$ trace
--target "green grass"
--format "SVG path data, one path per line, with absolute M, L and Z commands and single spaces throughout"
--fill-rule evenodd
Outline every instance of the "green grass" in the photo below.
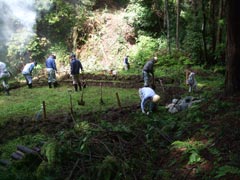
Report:
M 70 112 L 70 94 L 72 98 L 73 111 L 83 113 L 93 112 L 101 110 L 105 110 L 112 107 L 118 107 L 116 93 L 118 93 L 122 107 L 130 105 L 139 102 L 138 91 L 137 89 L 127 89 L 117 88 L 103 87 L 103 100 L 106 105 L 100 105 L 100 101 L 101 93 L 100 87 L 88 87 L 84 89 L 83 99 L 85 102 L 84 106 L 78 106 L 78 100 L 80 100 L 82 92 L 75 92 L 72 87 L 65 86 L 61 86 L 55 89 L 54 88 L 50 89 L 47 87 L 34 87 L 33 89 L 29 89 L 25 87 L 13 90 L 10 91 L 11 96 L 6 96 L 1 93 L 0 100 L 0 124 L 10 119 L 15 119 L 27 116 L 28 117 L 33 117 L 41 108 L 43 100 L 44 102 L 45 100 L 47 116 L 54 113 L 66 113 Z M 73 90 L 70 93 L 69 90 Z

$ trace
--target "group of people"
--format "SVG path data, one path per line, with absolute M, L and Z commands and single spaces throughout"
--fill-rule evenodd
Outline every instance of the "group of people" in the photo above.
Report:
M 80 60 L 77 59 L 75 54 L 73 53 L 69 56 L 70 62 L 70 73 L 72 77 L 73 84 L 75 91 L 81 90 L 82 88 L 81 82 L 80 79 L 80 72 L 83 72 L 83 67 L 80 61 Z M 56 56 L 52 53 L 46 60 L 45 62 L 46 70 L 48 78 L 48 84 L 49 88 L 53 88 L 52 87 L 56 88 L 58 85 L 56 78 L 57 69 L 55 59 L 56 61 Z M 28 88 L 33 88 L 32 83 L 33 85 L 32 77 L 33 79 L 32 73 L 34 69 L 37 65 L 37 62 L 31 59 L 31 62 L 25 64 L 21 72 L 25 79 L 27 84 Z M 9 86 L 8 81 L 10 77 L 10 73 L 5 62 L 0 62 L 0 79 L 2 82 L 3 87 L 6 94 L 6 95 L 10 95 L 9 90 Z
M 150 87 L 150 80 L 154 81 L 154 64 L 158 61 L 156 56 L 151 59 L 147 61 L 143 67 L 142 74 L 144 83 L 142 88 L 139 88 L 139 96 L 141 100 L 141 107 L 142 113 L 148 114 L 156 109 L 156 105 L 160 102 L 160 97 L 155 91 L 155 84 L 153 87 L 153 83 Z M 73 84 L 75 91 L 82 90 L 82 86 L 80 78 L 80 72 L 83 72 L 83 67 L 80 61 L 75 57 L 77 56 L 73 53 L 69 56 L 70 60 L 70 73 L 72 77 Z M 48 84 L 49 88 L 56 88 L 58 84 L 56 79 L 56 75 L 57 69 L 55 61 L 56 57 L 54 54 L 51 54 L 45 61 L 47 76 L 48 74 Z M 25 78 L 28 87 L 32 89 L 32 73 L 33 69 L 37 66 L 37 61 L 32 61 L 29 63 L 25 64 L 24 69 L 23 67 L 22 73 Z M 9 95 L 9 88 L 8 81 L 10 74 L 7 68 L 5 63 L 0 62 L 0 80 L 2 80 L 3 87 L 6 94 Z M 191 71 L 188 71 L 188 77 L 186 81 L 189 86 L 189 92 L 193 92 L 196 88 L 197 84 L 195 77 L 195 73 Z M 124 59 L 125 70 L 129 70 L 128 54 Z
M 52 54 L 46 59 L 45 63 L 46 67 L 46 71 L 48 75 L 48 82 L 49 88 L 52 88 L 52 84 L 55 87 L 57 87 L 56 75 L 57 69 L 55 61 L 56 57 L 56 56 Z M 32 73 L 34 69 L 37 65 L 37 62 L 31 59 L 31 62 L 25 64 L 22 70 L 22 74 L 25 78 L 28 88 L 32 88 Z
M 76 55 L 72 53 L 69 57 L 70 59 L 70 65 L 71 69 L 70 69 L 73 82 L 73 85 L 75 89 L 75 91 L 78 91 L 78 86 L 80 91 L 82 89 L 81 85 L 80 76 L 80 72 L 83 71 L 83 67 L 81 63 L 76 57 Z M 52 87 L 56 88 L 58 85 L 56 78 L 57 69 L 55 60 L 56 58 L 57 57 L 53 54 L 47 58 L 45 62 L 47 75 L 48 75 L 48 84 L 49 88 L 53 88 Z M 24 76 L 26 80 L 27 84 L 29 88 L 32 88 L 32 72 L 34 68 L 37 64 L 36 62 L 30 62 L 25 65 L 22 71 L 22 73 Z
M 139 89 L 139 96 L 141 100 L 141 107 L 142 113 L 144 113 L 148 114 L 156 110 L 156 107 L 160 100 L 160 96 L 155 92 L 155 86 L 153 83 L 151 87 L 150 86 L 150 79 L 152 79 L 154 83 L 154 65 L 157 61 L 157 57 L 155 55 L 155 57 L 147 61 L 143 67 L 142 74 L 144 83 L 143 87 Z
M 141 101 L 141 109 L 143 113 L 146 113 L 146 111 L 147 107 L 149 111 L 148 110 L 147 115 L 148 113 L 154 111 L 157 103 L 159 103 L 160 99 L 160 96 L 156 94 L 154 90 L 155 90 L 154 69 L 154 65 L 157 61 L 157 57 L 155 55 L 155 57 L 146 62 L 144 66 L 143 67 L 142 74 L 144 83 L 143 87 L 139 89 L 139 94 Z M 187 70 L 186 73 L 186 83 L 189 87 L 189 93 L 196 91 L 197 87 L 197 83 L 194 72 L 190 70 Z M 152 80 L 152 84 L 150 86 L 150 80 Z M 147 105 L 147 104 L 149 104 L 148 108 Z M 181 106 L 183 104 L 182 102 Z

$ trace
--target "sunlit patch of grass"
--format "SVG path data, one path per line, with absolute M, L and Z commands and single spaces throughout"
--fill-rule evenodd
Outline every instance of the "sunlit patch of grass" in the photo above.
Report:
M 118 107 L 118 103 L 116 93 L 118 93 L 122 107 L 137 103 L 139 103 L 138 90 L 134 89 L 127 89 L 107 87 L 103 87 L 102 94 L 102 98 L 105 105 L 100 105 L 101 91 L 100 87 L 90 87 L 84 88 L 83 97 L 85 104 L 84 106 L 79 106 L 78 102 L 81 98 L 82 91 L 76 92 L 73 89 L 66 86 L 61 86 L 55 89 L 54 88 L 50 89 L 47 87 L 34 87 L 33 89 L 29 89 L 25 87 L 13 90 L 11 90 L 11 96 L 0 96 L 0 103 L 1 107 L 0 112 L 0 124 L 7 120 L 11 118 L 17 118 L 26 116 L 29 117 L 33 117 L 37 112 L 41 110 L 42 104 L 45 100 L 47 114 L 58 113 L 70 112 L 70 94 L 72 99 L 73 110 L 83 113 L 94 112 L 100 110 L 105 110 L 112 107 Z M 70 93 L 69 89 L 72 90 Z

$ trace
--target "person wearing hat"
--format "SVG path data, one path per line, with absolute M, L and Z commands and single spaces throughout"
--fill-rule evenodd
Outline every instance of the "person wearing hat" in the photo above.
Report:
M 6 94 L 7 95 L 11 95 L 9 94 L 9 90 L 8 79 L 10 78 L 10 74 L 8 70 L 7 71 L 7 67 L 5 63 L 4 62 L 0 62 L 0 80 L 2 80 L 2 84 L 4 88 L 4 90 Z
M 147 112 L 148 115 L 148 113 L 153 111 L 155 106 L 160 100 L 160 96 L 156 94 L 154 90 L 152 88 L 148 87 L 144 87 L 139 89 L 139 94 L 141 101 L 141 107 L 142 113 L 146 113 L 145 109 L 146 109 L 147 104 L 149 103 L 149 112 Z
M 149 87 L 149 80 L 152 75 L 152 79 L 154 79 L 154 65 L 157 61 L 157 57 L 155 55 L 155 57 L 146 62 L 146 63 L 143 68 L 143 72 L 142 70 L 143 73 L 144 87 Z
M 57 68 L 55 62 L 56 56 L 52 54 L 53 55 L 51 55 L 47 58 L 45 62 L 47 74 L 48 74 L 48 82 L 49 88 L 52 88 L 52 83 L 55 89 L 57 86 L 56 76 Z
M 80 61 L 80 60 L 77 59 L 75 54 L 72 53 L 70 56 L 71 61 L 70 62 L 71 72 L 73 83 L 73 85 L 75 89 L 75 91 L 78 91 L 78 85 L 79 87 L 80 92 L 82 89 L 80 78 L 80 72 L 83 72 L 83 67 Z
M 26 64 L 23 69 L 22 72 L 22 73 L 25 78 L 26 82 L 28 86 L 28 88 L 32 88 L 32 72 L 35 66 L 37 66 L 37 62 L 36 61 L 32 61 L 32 62 Z

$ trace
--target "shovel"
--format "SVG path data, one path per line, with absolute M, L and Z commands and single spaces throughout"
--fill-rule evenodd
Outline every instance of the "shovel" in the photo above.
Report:
M 100 83 L 101 88 L 101 92 L 100 105 L 104 105 L 106 103 L 103 102 L 102 95 L 102 83 Z
M 72 91 L 73 90 L 69 89 L 68 90 L 70 101 L 70 108 L 71 114 L 73 114 L 73 110 L 72 97 L 71 95 Z
M 152 82 L 151 86 L 154 91 L 156 87 L 155 84 L 155 78 L 153 74 L 152 78 Z
M 162 80 L 160 79 L 159 81 L 163 92 L 165 92 L 165 91 Z
M 84 78 L 84 74 L 82 74 L 82 87 L 85 88 L 86 88 L 87 84 Z
M 83 106 L 85 105 L 85 101 L 83 99 L 83 91 L 85 90 L 82 89 L 81 99 L 79 100 L 78 101 L 78 105 Z

